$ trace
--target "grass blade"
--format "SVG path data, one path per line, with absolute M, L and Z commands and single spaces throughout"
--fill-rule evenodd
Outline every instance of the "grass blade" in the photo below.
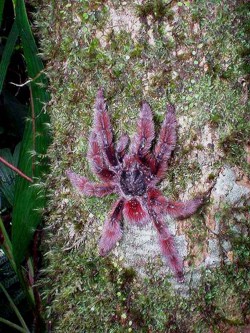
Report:
M 1 322 L 7 325 L 12 328 L 16 329 L 18 331 L 23 333 L 27 333 L 27 331 L 23 328 L 22 327 L 17 325 L 13 323 L 8 320 L 4 319 L 5 318 L 0 317 L 0 322 Z
M 20 153 L 21 143 L 18 143 L 15 148 L 13 154 L 13 165 L 15 166 L 19 165 L 18 164 Z
M 2 20 L 4 7 L 5 0 L 1 0 L 0 3 L 0 28 L 2 24 Z
M 0 94 L 2 91 L 3 85 L 8 67 L 10 62 L 11 57 L 13 53 L 14 49 L 18 36 L 18 28 L 15 20 L 12 26 L 12 27 L 12 28 L 10 32 L 6 43 L 4 49 L 0 65 Z M 1 15 L 1 4 L 0 5 L 0 17 Z
M 14 171 L 10 168 L 9 169 L 8 164 L 13 165 L 13 157 L 11 153 L 10 149 L 0 149 L 0 188 L 3 194 L 11 206 L 13 206 L 14 198 L 15 175 Z
M 46 151 L 50 141 L 50 137 L 46 125 L 49 121 L 49 117 L 44 110 L 44 104 L 48 102 L 49 96 L 46 90 L 47 84 L 47 80 L 43 71 L 43 65 L 41 60 L 38 55 L 38 51 L 30 27 L 28 20 L 24 2 L 23 0 L 15 0 L 13 2 L 15 9 L 16 21 L 18 28 L 29 78 L 30 78 L 30 93 L 31 99 L 30 118 L 26 124 L 23 137 L 18 168 L 22 170 L 25 174 L 37 181 L 36 184 L 31 185 L 25 180 L 17 176 L 15 189 L 12 234 L 12 239 L 13 253 L 17 264 L 21 263 L 26 254 L 36 228 L 41 221 L 41 213 L 45 203 L 45 188 L 38 185 L 42 176 L 48 171 L 48 163 L 45 157 Z
M 24 332 L 28 333 L 30 332 L 21 314 L 16 306 L 12 300 L 6 289 L 4 287 L 0 281 L 0 287 L 8 300 L 13 310 L 17 316 L 24 330 L 27 330 Z

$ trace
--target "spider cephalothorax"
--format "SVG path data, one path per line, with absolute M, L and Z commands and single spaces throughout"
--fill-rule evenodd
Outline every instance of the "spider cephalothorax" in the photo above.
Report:
M 113 193 L 119 194 L 119 198 L 114 204 L 105 222 L 101 238 L 99 242 L 99 249 L 100 255 L 107 255 L 122 237 L 121 221 L 123 216 L 129 222 L 138 225 L 143 225 L 151 221 L 156 229 L 162 254 L 167 260 L 169 265 L 179 280 L 183 280 L 183 263 L 176 250 L 173 237 L 170 233 L 164 221 L 164 215 L 169 215 L 175 218 L 185 218 L 193 214 L 203 202 L 203 198 L 199 197 L 185 202 L 175 202 L 164 197 L 160 190 L 156 189 L 156 184 L 164 178 L 170 156 L 176 144 L 176 124 L 175 109 L 173 105 L 167 105 L 167 112 L 160 131 L 158 141 L 152 150 L 151 145 L 154 138 L 154 125 L 150 107 L 147 103 L 143 102 L 137 126 L 137 131 L 128 150 L 129 137 L 125 134 L 120 137 L 116 145 L 114 146 L 112 130 L 104 99 L 102 90 L 99 90 L 96 98 L 94 122 L 89 140 L 88 157 L 92 170 L 100 179 L 102 183 L 93 183 L 86 178 L 78 175 L 71 171 L 66 172 L 72 184 L 84 195 L 100 197 Z

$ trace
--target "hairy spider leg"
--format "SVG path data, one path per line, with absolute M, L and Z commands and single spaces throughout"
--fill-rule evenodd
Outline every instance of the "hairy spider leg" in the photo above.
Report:
M 122 218 L 122 212 L 124 204 L 124 200 L 122 199 L 118 199 L 113 205 L 110 213 L 104 224 L 104 225 L 101 238 L 99 242 L 99 252 L 101 256 L 104 256 L 108 254 L 116 244 L 122 237 L 122 232 L 120 224 L 120 222 Z
M 122 134 L 118 141 L 116 145 L 116 150 L 117 158 L 120 163 L 122 162 L 124 157 L 126 153 L 126 150 L 130 142 L 130 139 L 128 135 L 126 134 Z
M 114 147 L 112 129 L 104 98 L 102 89 L 100 89 L 97 94 L 95 105 L 94 124 L 93 128 L 93 132 L 97 133 L 100 149 L 105 153 L 107 160 L 108 164 L 112 167 L 117 165 L 117 160 Z
M 131 153 L 138 156 L 142 161 L 148 153 L 151 147 L 152 140 L 154 139 L 154 126 L 152 113 L 149 104 L 143 101 L 142 105 L 139 118 L 137 124 L 137 132 L 134 137 L 132 143 L 131 149 Z
M 166 202 L 164 208 L 164 212 L 169 215 L 175 218 L 182 219 L 189 217 L 197 211 L 197 210 L 204 202 L 203 198 L 199 197 L 196 198 L 191 200 L 190 200 L 182 202 L 178 201 L 177 202 L 169 200 L 166 200 Z
M 152 212 L 154 213 L 151 213 L 153 219 L 154 225 L 157 231 L 158 235 L 159 243 L 162 254 L 166 259 L 169 266 L 171 268 L 179 282 L 183 282 L 184 278 L 183 269 L 183 260 L 181 259 L 175 246 L 174 238 L 169 231 L 163 220 L 162 215 L 157 215 L 156 212 Z
M 89 143 L 87 155 L 92 171 L 103 181 L 104 181 L 108 182 L 113 180 L 115 176 L 115 172 L 111 170 L 110 169 L 105 160 L 101 151 L 98 141 L 97 135 L 96 133 L 92 131 L 89 138 Z
M 178 201 L 174 201 L 166 199 L 159 189 L 153 188 L 148 191 L 148 197 L 149 203 L 157 213 L 157 214 L 162 213 L 166 214 L 174 218 L 183 219 L 188 217 L 195 213 L 200 206 L 204 203 L 204 201 L 203 197 L 198 197 L 191 200 L 183 201 L 185 202 Z
M 175 106 L 168 104 L 167 109 L 168 111 L 163 122 L 159 135 L 158 141 L 155 146 L 154 151 L 154 157 L 151 161 L 151 169 L 154 175 L 155 174 L 159 181 L 164 178 L 167 168 L 169 159 L 173 150 L 174 150 L 176 143 L 176 127 L 177 125 L 175 113 Z
M 106 183 L 96 184 L 98 183 L 89 182 L 89 180 L 85 177 L 79 175 L 69 170 L 66 173 L 72 185 L 82 194 L 89 196 L 103 197 L 110 194 L 115 193 L 116 193 L 116 186 L 111 184 Z

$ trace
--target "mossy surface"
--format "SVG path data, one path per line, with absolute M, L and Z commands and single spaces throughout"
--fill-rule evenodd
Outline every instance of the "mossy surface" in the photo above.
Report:
M 157 274 L 157 263 L 150 261 L 147 266 L 145 277 L 139 276 L 135 270 L 124 266 L 124 259 L 116 251 L 107 258 L 99 258 L 97 251 L 97 244 L 102 225 L 115 196 L 100 199 L 79 197 L 71 188 L 64 172 L 69 168 L 94 180 L 86 159 L 88 136 L 92 124 L 94 98 L 99 87 L 103 87 L 111 116 L 115 137 L 126 131 L 131 137 L 134 132 L 141 101 L 145 98 L 152 106 L 157 129 L 164 117 L 166 103 L 170 101 L 176 105 L 178 122 L 178 142 L 166 179 L 161 186 L 165 194 L 174 199 L 182 198 L 188 189 L 195 194 L 215 183 L 222 166 L 226 164 L 239 169 L 248 178 L 250 173 L 246 147 L 250 133 L 248 88 L 249 80 L 249 5 L 247 1 L 180 1 L 148 0 L 144 2 L 110 1 L 64 1 L 45 1 L 39 5 L 36 19 L 43 57 L 47 64 L 46 72 L 49 78 L 52 99 L 48 107 L 51 116 L 54 141 L 50 148 L 51 174 L 48 180 L 50 198 L 44 243 L 44 277 L 40 282 L 46 321 L 52 321 L 52 332 L 230 332 L 234 332 L 249 324 L 249 256 L 250 250 L 249 205 L 245 204 L 244 208 L 225 206 L 216 207 L 215 220 L 220 221 L 218 241 L 221 252 L 219 268 L 197 269 L 197 261 L 202 262 L 208 235 L 212 234 L 207 218 L 214 205 L 212 201 L 194 217 L 181 224 L 189 243 L 189 252 L 185 261 L 192 277 L 184 288 L 176 288 L 167 277 Z M 207 146 L 203 137 L 205 130 L 215 138 L 216 146 Z M 209 156 L 209 169 L 203 169 L 202 156 Z M 227 240 L 233 246 L 225 256 L 224 244 Z

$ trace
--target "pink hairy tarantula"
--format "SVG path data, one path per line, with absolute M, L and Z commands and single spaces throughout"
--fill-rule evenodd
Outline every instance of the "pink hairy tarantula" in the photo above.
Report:
M 91 182 L 85 177 L 80 176 L 71 171 L 66 172 L 73 186 L 83 195 L 101 197 L 114 193 L 118 194 L 119 198 L 114 204 L 105 222 L 99 244 L 99 251 L 101 256 L 107 255 L 122 237 L 121 221 L 123 216 L 130 223 L 141 226 L 151 221 L 156 229 L 162 254 L 167 260 L 168 264 L 179 281 L 183 281 L 183 261 L 179 256 L 174 244 L 174 240 L 165 223 L 164 216 L 169 215 L 175 218 L 185 218 L 193 214 L 203 202 L 203 198 L 199 197 L 185 202 L 173 201 L 166 198 L 156 186 L 164 177 L 168 166 L 168 161 L 176 143 L 176 125 L 175 109 L 173 105 L 167 105 L 167 112 L 160 131 L 158 140 L 152 150 L 151 145 L 155 136 L 153 119 L 150 107 L 146 102 L 142 103 L 140 114 L 137 125 L 137 130 L 128 151 L 129 137 L 125 134 L 121 136 L 115 146 L 113 139 L 112 129 L 102 90 L 98 90 L 95 105 L 94 123 L 90 135 L 87 156 L 93 172 L 100 179 L 100 183 Z

